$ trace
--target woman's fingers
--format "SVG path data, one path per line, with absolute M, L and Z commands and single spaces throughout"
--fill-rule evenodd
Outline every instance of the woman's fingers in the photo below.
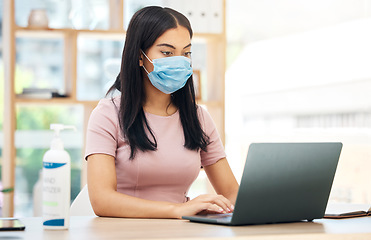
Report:
M 216 212 L 223 212 L 225 213 L 232 212 L 234 207 L 228 199 L 221 195 L 202 195 L 197 198 L 193 200 L 199 200 L 206 203 L 210 203 L 213 204 L 212 209 Z
M 204 210 L 207 210 L 209 212 L 222 213 L 226 213 L 226 211 L 222 208 L 216 204 L 208 203 L 207 205 L 207 209 Z
M 233 206 L 228 199 L 221 195 L 205 194 L 207 195 L 201 195 L 187 202 L 180 204 L 176 204 L 175 212 L 174 213 L 177 218 L 181 218 L 182 216 L 189 215 L 193 215 L 201 213 L 228 213 L 233 212 Z
M 218 198 L 214 200 L 214 204 L 215 204 L 220 207 L 220 208 L 224 210 L 223 211 L 227 213 L 232 212 L 231 207 L 232 209 L 232 205 L 227 199 L 227 203 L 224 199 Z

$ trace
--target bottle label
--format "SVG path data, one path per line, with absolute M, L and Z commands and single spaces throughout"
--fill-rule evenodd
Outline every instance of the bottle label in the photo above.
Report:
M 47 169 L 51 169 L 61 167 L 67 164 L 65 163 L 57 163 L 47 162 L 43 162 L 43 167 Z
M 64 219 L 52 219 L 54 220 L 50 220 L 44 221 L 43 225 L 46 226 L 64 226 L 64 221 L 65 223 Z
M 63 163 L 43 162 L 43 226 L 64 226 L 66 222 L 64 219 L 68 217 L 68 210 L 70 199 L 70 173 L 69 164 Z

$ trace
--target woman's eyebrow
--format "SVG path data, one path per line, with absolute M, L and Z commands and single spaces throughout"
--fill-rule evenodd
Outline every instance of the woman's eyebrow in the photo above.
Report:
M 185 49 L 192 46 L 191 42 L 190 44 L 189 44 L 182 49 Z
M 177 48 L 172 45 L 165 43 L 160 44 L 156 45 L 156 46 L 160 47 L 163 46 L 168 47 L 174 49 L 175 49 Z M 191 43 L 189 44 L 182 49 L 185 49 L 191 46 L 192 44 Z

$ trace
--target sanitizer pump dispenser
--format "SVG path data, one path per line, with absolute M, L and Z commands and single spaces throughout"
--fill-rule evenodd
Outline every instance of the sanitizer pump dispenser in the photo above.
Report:
M 42 203 L 43 223 L 44 229 L 68 229 L 69 225 L 70 194 L 71 184 L 71 162 L 69 154 L 64 150 L 64 146 L 59 134 L 61 130 L 68 129 L 77 129 L 73 126 L 68 126 L 61 124 L 51 124 L 49 128 L 55 131 L 53 140 L 52 140 L 50 149 L 44 154 L 43 161 L 43 170 L 42 174 L 43 180 L 43 199 Z

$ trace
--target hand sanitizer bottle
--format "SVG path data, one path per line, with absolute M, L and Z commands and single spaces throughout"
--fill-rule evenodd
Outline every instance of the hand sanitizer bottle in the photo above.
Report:
M 54 137 L 51 143 L 50 149 L 44 154 L 43 161 L 43 170 L 42 174 L 43 180 L 43 202 L 42 206 L 43 218 L 43 223 L 44 229 L 68 229 L 69 225 L 70 192 L 71 186 L 71 177 L 70 156 L 64 149 L 63 143 L 59 135 L 60 131 L 64 129 L 77 129 L 73 126 L 66 126 L 62 124 L 51 124 L 49 128 L 55 131 Z

